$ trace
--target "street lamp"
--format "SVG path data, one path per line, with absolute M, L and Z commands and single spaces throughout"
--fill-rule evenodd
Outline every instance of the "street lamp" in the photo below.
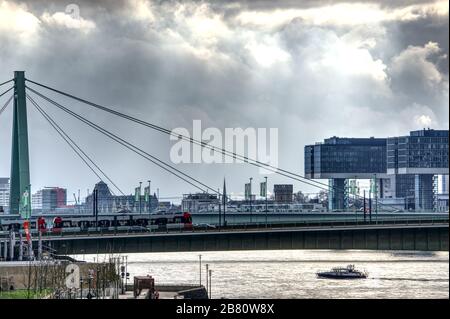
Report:
M 268 177 L 267 176 L 263 178 L 265 178 L 265 207 L 266 217 L 265 215 L 266 219 L 266 227 L 267 229 L 268 217 L 268 211 L 267 194 L 267 187 L 268 189 L 267 181 Z
M 212 270 L 209 270 L 209 290 L 208 288 L 209 292 L 209 299 L 210 299 L 212 298 L 211 283 Z
M 80 276 L 80 299 L 83 299 L 83 284 L 84 280 L 82 276 Z
M 252 186 L 252 179 L 254 178 L 250 177 L 249 193 L 250 207 L 250 223 L 252 223 L 252 190 L 251 192 Z
M 151 209 L 151 180 L 148 180 L 148 185 L 149 183 L 148 190 L 148 211 L 150 215 Z
M 217 194 L 218 192 L 217 198 L 218 196 L 218 209 L 219 217 L 219 221 L 218 226 L 220 230 L 221 226 L 221 218 L 222 220 L 221 203 L 220 190 L 218 187 L 218 191 Z
M 142 195 L 141 197 L 142 182 L 139 182 L 140 186 L 139 189 L 139 214 L 141 214 L 141 210 L 142 206 L 141 203 Z
M 376 219 L 376 223 L 378 223 L 378 186 L 377 182 L 376 173 L 374 175 L 374 185 L 375 207 Z
M 209 291 L 208 276 L 210 270 L 209 269 L 209 264 L 207 264 L 205 265 L 206 269 L 206 283 L 207 295 Z
M 89 287 L 89 291 L 87 297 L 87 299 L 92 299 L 93 295 L 92 297 L 91 290 L 91 286 L 92 280 L 94 276 L 94 271 L 93 269 L 89 269 L 88 279 Z
M 202 255 L 200 253 L 199 255 L 199 285 L 200 287 L 202 283 L 201 276 L 202 271 L 201 264 L 201 259 Z

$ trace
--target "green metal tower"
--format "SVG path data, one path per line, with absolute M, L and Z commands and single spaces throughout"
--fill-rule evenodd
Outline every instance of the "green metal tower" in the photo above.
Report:
M 25 78 L 24 71 L 14 71 L 14 99 L 13 120 L 12 143 L 11 166 L 10 199 L 10 214 L 19 214 L 22 195 L 27 191 L 29 196 L 31 195 L 30 184 L 29 154 L 28 143 L 27 120 L 27 113 L 25 89 Z

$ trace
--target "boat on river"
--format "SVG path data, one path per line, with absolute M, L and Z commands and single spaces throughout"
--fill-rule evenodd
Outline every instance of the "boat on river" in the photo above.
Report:
M 346 267 L 337 267 L 333 268 L 329 271 L 317 272 L 317 276 L 318 278 L 339 279 L 364 279 L 368 277 L 368 273 L 365 271 L 356 270 L 354 266 L 355 265 L 349 265 Z

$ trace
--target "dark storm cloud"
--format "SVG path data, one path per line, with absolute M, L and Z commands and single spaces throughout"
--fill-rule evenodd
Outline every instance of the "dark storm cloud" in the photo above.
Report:
M 393 30 L 392 35 L 396 38 L 392 40 L 400 47 L 405 48 L 410 45 L 415 46 L 422 46 L 431 41 L 438 43 L 443 52 L 447 57 L 443 59 L 438 56 L 434 56 L 430 57 L 431 61 L 435 62 L 441 72 L 448 74 L 449 70 L 449 59 L 448 55 L 449 51 L 449 21 L 448 17 L 433 15 L 429 15 L 417 20 L 408 21 L 396 23 L 392 23 L 390 27 Z
M 100 103 L 111 106 L 167 128 L 184 127 L 191 129 L 192 119 L 202 119 L 204 127 L 278 127 L 280 138 L 280 166 L 302 173 L 303 146 L 333 135 L 359 136 L 372 135 L 380 136 L 402 134 L 421 125 L 419 119 L 430 119 L 436 128 L 448 127 L 448 52 L 448 15 L 429 14 L 407 21 L 383 21 L 369 25 L 327 24 L 315 25 L 299 17 L 283 21 L 279 26 L 269 29 L 248 26 L 235 21 L 239 13 L 252 10 L 270 12 L 277 9 L 298 8 L 314 8 L 336 3 L 329 1 L 260 1 L 220 2 L 164 1 L 152 3 L 147 17 L 137 16 L 130 1 L 76 1 L 85 24 L 82 28 L 69 27 L 52 16 L 56 12 L 64 13 L 66 4 L 58 1 L 22 1 L 40 22 L 36 32 L 27 36 L 14 29 L 8 30 L 0 28 L 0 68 L 7 79 L 15 69 L 25 69 L 28 77 Z M 193 189 L 131 155 L 54 111 L 55 117 L 69 127 L 70 131 L 124 188 L 130 190 L 140 180 L 149 178 L 168 195 L 176 195 Z M 63 174 L 52 174 L 36 165 L 32 169 L 37 185 L 66 185 L 70 188 L 89 187 L 95 181 L 61 141 L 53 143 L 55 136 L 41 119 L 32 118 L 30 123 L 38 132 L 31 137 L 33 155 Z M 168 161 L 170 144 L 167 137 L 114 118 L 64 99 L 69 106 L 142 146 L 154 154 Z M 221 185 L 224 175 L 228 176 L 231 190 L 241 191 L 243 180 L 258 172 L 245 166 L 207 165 L 180 165 L 181 169 L 212 185 Z M 388 11 L 423 2 L 418 1 L 376 2 Z M 8 175 L 9 161 L 2 159 L 0 175 Z M 1 142 L 9 144 L 9 131 L 2 131 Z M 207 18 L 209 24 L 197 26 L 194 22 Z M 274 176 L 271 181 L 282 181 Z

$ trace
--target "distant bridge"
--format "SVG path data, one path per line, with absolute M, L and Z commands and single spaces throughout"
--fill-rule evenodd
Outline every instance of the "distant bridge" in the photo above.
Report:
M 296 249 L 391 250 L 448 251 L 449 235 L 449 226 L 447 222 L 423 224 L 387 224 L 312 226 L 267 228 L 231 229 L 214 229 L 199 231 L 188 231 L 157 233 L 137 233 L 73 235 L 56 236 L 45 238 L 46 244 L 50 246 L 60 254 L 134 253 L 200 251 L 255 250 Z

